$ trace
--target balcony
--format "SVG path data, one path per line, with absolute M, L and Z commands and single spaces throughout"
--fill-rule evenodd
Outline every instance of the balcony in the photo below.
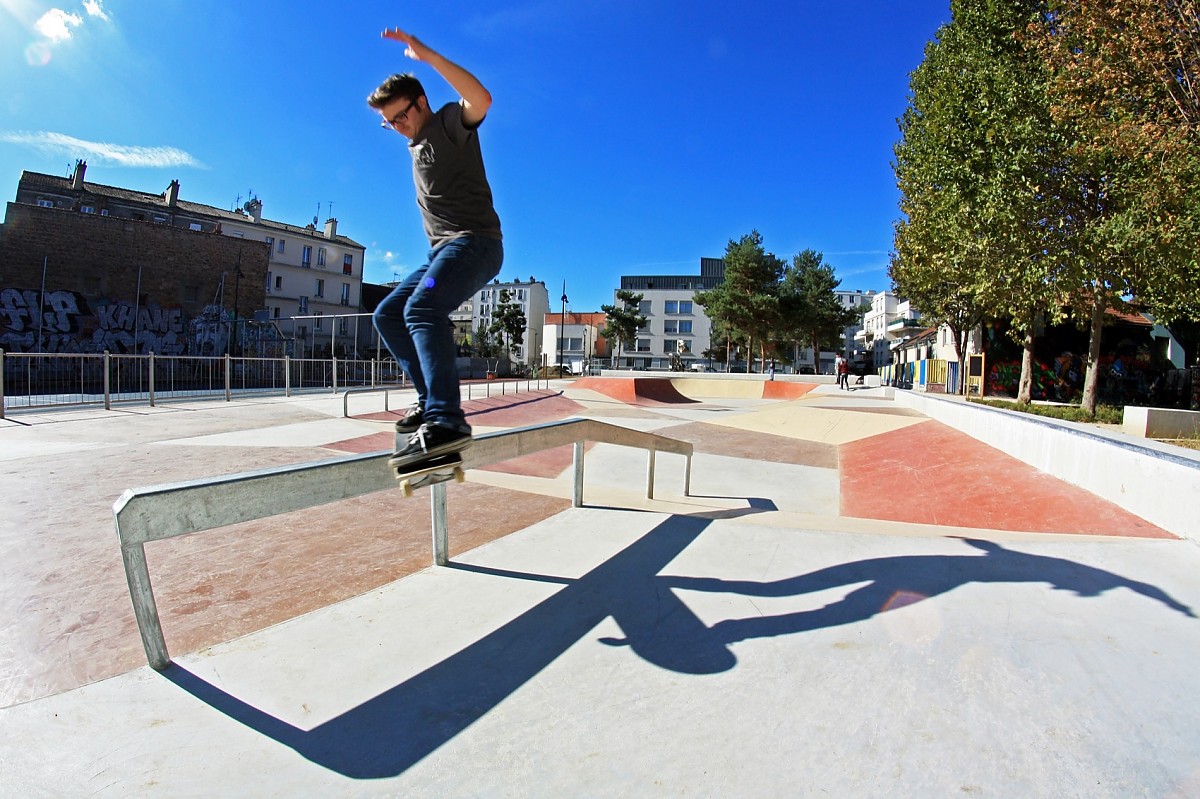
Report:
M 926 326 L 920 319 L 900 318 L 889 322 L 886 329 L 887 338 L 890 340 L 905 339 L 911 336 L 920 330 L 924 329 Z

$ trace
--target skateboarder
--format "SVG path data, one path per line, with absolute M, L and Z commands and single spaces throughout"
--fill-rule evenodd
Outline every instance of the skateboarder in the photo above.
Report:
M 390 466 L 415 469 L 424 461 L 458 452 L 471 444 L 471 431 L 461 408 L 455 344 L 449 314 L 499 273 L 503 259 L 501 228 L 482 160 L 478 131 L 493 101 L 489 92 L 475 76 L 399 28 L 384 29 L 381 37 L 405 44 L 407 57 L 429 65 L 460 97 L 434 111 L 419 80 L 413 74 L 391 75 L 367 98 L 368 105 L 380 112 L 383 125 L 407 137 L 417 201 L 430 247 L 426 264 L 409 273 L 377 308 L 372 319 L 385 345 L 411 379 L 417 392 L 417 402 L 397 424 L 397 444 Z

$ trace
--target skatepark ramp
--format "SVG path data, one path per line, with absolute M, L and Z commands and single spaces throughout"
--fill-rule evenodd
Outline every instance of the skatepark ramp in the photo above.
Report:
M 387 463 L 392 451 L 382 451 L 216 477 L 126 490 L 113 506 L 115 524 L 131 598 L 149 665 L 160 671 L 170 664 L 145 555 L 146 543 L 263 518 L 394 488 L 397 484 Z M 646 497 L 654 497 L 655 455 L 660 451 L 685 457 L 684 495 L 689 495 L 693 448 L 690 443 L 589 419 L 568 420 L 480 435 L 462 455 L 464 471 L 546 450 L 573 444 L 573 506 L 583 506 L 584 470 L 584 444 L 588 441 L 643 449 L 648 452 Z M 446 497 L 446 483 L 431 485 L 431 506 L 434 564 L 445 565 L 449 562 Z

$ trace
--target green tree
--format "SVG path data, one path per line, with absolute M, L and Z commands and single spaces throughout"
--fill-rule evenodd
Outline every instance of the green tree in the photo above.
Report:
M 489 329 L 490 333 L 499 335 L 511 361 L 511 349 L 513 345 L 519 346 L 523 344 L 523 337 L 528 323 L 522 307 L 517 303 L 512 302 L 512 294 L 507 288 L 500 291 L 499 302 L 493 316 L 493 321 Z
M 1062 226 L 1055 201 L 1063 175 L 1062 136 L 1051 117 L 1045 91 L 1048 75 L 1041 62 L 1016 36 L 1045 13 L 1042 0 L 951 0 L 952 19 L 926 48 L 924 60 L 910 78 L 910 104 L 900 122 L 902 137 L 895 149 L 895 170 L 902 197 L 891 274 L 898 290 L 942 322 L 957 319 L 964 325 L 982 312 L 1007 317 L 1024 350 L 1018 401 L 1031 400 L 1034 331 L 1047 317 L 1061 316 L 1061 289 L 1057 282 L 1060 253 L 1056 245 Z M 954 286 L 956 296 L 937 300 L 938 284 Z
M 786 263 L 764 250 L 762 236 L 755 230 L 736 241 L 729 240 L 724 258 L 725 266 L 724 281 L 713 289 L 695 294 L 695 302 L 705 308 L 706 314 L 725 335 L 727 350 L 731 350 L 733 341 L 744 337 L 751 364 L 754 343 L 758 341 L 761 359 L 765 362 L 771 334 L 779 327 L 779 305 L 778 288 Z
M 616 292 L 617 303 L 612 305 L 602 305 L 601 310 L 606 314 L 606 323 L 601 335 L 610 342 L 617 343 L 613 366 L 616 366 L 623 347 L 632 345 L 636 340 L 637 331 L 644 327 L 648 320 L 646 316 L 640 313 L 640 304 L 645 295 L 625 289 L 621 289 Z
M 1194 0 L 1050 0 L 1049 13 L 1028 28 L 1027 39 L 1051 71 L 1047 89 L 1055 123 L 1067 132 L 1067 179 L 1058 198 L 1064 223 L 1064 270 L 1071 306 L 1091 335 L 1082 407 L 1095 414 L 1101 337 L 1109 308 L 1121 306 L 1129 298 L 1164 322 L 1200 315 L 1200 269 L 1197 262 L 1200 237 L 1200 5 Z
M 845 307 L 837 297 L 836 290 L 841 282 L 835 277 L 833 267 L 824 263 L 822 254 L 809 248 L 793 256 L 791 265 L 785 269 L 779 288 L 780 320 L 779 332 L 782 338 L 797 340 L 813 348 L 814 360 L 819 360 L 819 353 L 826 346 L 836 351 L 842 351 L 844 347 L 843 336 L 845 329 L 861 317 L 859 310 Z

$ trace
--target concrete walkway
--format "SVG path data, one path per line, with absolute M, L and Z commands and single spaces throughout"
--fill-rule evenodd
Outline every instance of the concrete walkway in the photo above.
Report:
M 174 664 L 163 674 L 145 667 L 112 528 L 111 503 L 125 488 L 387 448 L 391 418 L 364 396 L 342 420 L 340 396 L 23 415 L 0 423 L 0 483 L 10 511 L 0 534 L 0 795 L 43 796 L 827 796 L 1192 796 L 1200 794 L 1200 711 L 1192 666 L 1200 657 L 1200 552 L 1195 545 L 871 392 L 819 387 L 794 400 L 723 396 L 643 404 L 565 382 L 540 391 L 470 403 L 476 432 L 582 415 L 690 441 L 696 447 L 691 496 L 682 496 L 682 458 L 659 454 L 656 500 L 644 499 L 644 452 L 600 445 L 588 448 L 586 507 L 570 508 L 569 452 L 548 452 L 473 472 L 449 490 L 452 566 L 431 568 L 426 491 L 407 501 L 394 492 L 155 544 L 147 551 Z

